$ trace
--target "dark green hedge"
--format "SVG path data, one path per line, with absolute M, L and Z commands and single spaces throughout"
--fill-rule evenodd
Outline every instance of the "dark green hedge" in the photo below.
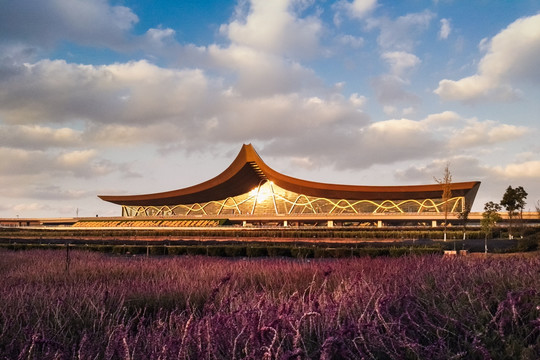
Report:
M 94 251 L 119 255 L 130 255 L 134 256 L 147 255 L 155 256 L 172 255 L 201 255 L 223 257 L 289 257 L 301 259 L 308 258 L 337 258 L 371 256 L 369 257 L 386 256 L 394 257 L 415 254 L 441 254 L 443 250 L 439 247 L 361 247 L 357 248 L 345 247 L 335 247 L 331 248 L 315 247 L 272 246 L 228 245 L 211 245 L 207 246 L 197 245 L 166 246 L 160 245 L 154 246 L 120 245 L 113 246 L 103 245 L 70 245 L 70 249 Z M 48 249 L 56 249 L 61 250 L 65 249 L 65 245 L 13 244 L 2 244 L 0 249 L 15 250 Z

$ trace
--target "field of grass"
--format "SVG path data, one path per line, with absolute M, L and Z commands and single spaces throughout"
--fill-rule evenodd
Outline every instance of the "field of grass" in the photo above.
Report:
M 209 257 L 202 256 L 130 257 L 72 250 L 67 272 L 65 251 L 35 250 L 17 252 L 0 250 L 0 359 L 332 359 L 540 359 L 540 257 L 443 258 L 435 255 L 423 256 L 304 260 L 268 258 L 258 259 Z

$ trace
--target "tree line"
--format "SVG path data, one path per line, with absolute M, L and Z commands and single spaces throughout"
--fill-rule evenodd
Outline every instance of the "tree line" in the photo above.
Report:
M 500 202 L 496 203 L 492 201 L 485 203 L 484 207 L 484 211 L 482 215 L 481 226 L 486 238 L 492 234 L 493 227 L 502 220 L 500 213 L 503 208 L 508 212 L 509 222 L 509 236 L 512 240 L 514 236 L 515 222 L 517 220 L 521 223 L 523 215 L 523 211 L 526 204 L 525 200 L 527 199 L 528 194 L 522 186 L 514 187 L 508 186 Z M 540 216 L 540 205 L 536 207 Z

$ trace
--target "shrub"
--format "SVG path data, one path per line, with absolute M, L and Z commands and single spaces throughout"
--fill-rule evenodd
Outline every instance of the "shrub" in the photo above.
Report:
M 273 257 L 292 257 L 291 251 L 291 247 L 289 246 L 268 246 L 267 249 L 268 256 Z
M 268 255 L 267 249 L 266 247 L 256 246 L 248 246 L 246 250 L 246 255 L 249 257 L 263 257 Z
M 208 246 L 207 249 L 207 255 L 212 256 L 216 256 L 223 257 L 227 256 L 226 249 L 226 247 L 224 246 L 217 246 L 213 245 L 215 246 Z
M 188 256 L 189 255 L 207 255 L 208 249 L 208 247 L 206 246 L 189 246 L 187 247 L 186 247 Z
M 389 249 L 389 255 L 392 257 L 399 257 L 410 253 L 410 249 L 402 247 L 396 248 L 395 247 Z
M 116 245 L 118 246 L 113 246 L 111 250 L 113 251 L 110 251 L 114 254 L 125 254 L 126 250 L 126 246 L 124 245 Z
M 536 236 L 532 235 L 532 236 L 522 238 L 518 240 L 517 249 L 518 251 L 523 252 L 534 251 L 538 250 L 539 244 L 539 238 L 536 234 Z
M 389 256 L 390 254 L 389 248 L 383 248 L 363 247 L 365 248 L 361 248 L 355 249 L 353 250 L 353 254 L 356 256 L 363 257 L 368 256 L 373 258 L 376 257 L 385 256 Z
M 296 258 L 301 259 L 310 258 L 314 258 L 314 254 L 315 252 L 313 248 L 299 247 L 294 247 L 296 248 L 291 248 L 291 255 Z
M 186 255 L 188 252 L 188 247 L 186 246 L 167 246 L 167 251 L 168 255 Z
M 246 246 L 232 245 L 225 247 L 225 252 L 226 256 L 231 257 L 243 257 L 247 256 Z

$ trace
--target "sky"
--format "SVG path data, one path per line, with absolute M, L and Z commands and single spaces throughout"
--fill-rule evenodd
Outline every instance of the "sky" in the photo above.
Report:
M 473 210 L 481 212 L 485 201 L 499 202 L 507 186 L 523 186 L 528 194 L 525 210 L 533 210 L 540 199 L 540 47 L 540 3 L 536 0 L 407 0 L 399 1 L 365 0 L 316 1 L 312 0 L 182 0 L 0 0 L 0 217 L 120 216 L 120 207 L 100 200 L 97 195 L 143 194 L 179 189 L 211 179 L 229 166 L 244 143 L 251 143 L 268 165 L 279 172 L 302 179 L 329 183 L 367 185 L 431 184 L 442 177 L 445 166 L 449 166 L 453 182 L 482 181 Z

